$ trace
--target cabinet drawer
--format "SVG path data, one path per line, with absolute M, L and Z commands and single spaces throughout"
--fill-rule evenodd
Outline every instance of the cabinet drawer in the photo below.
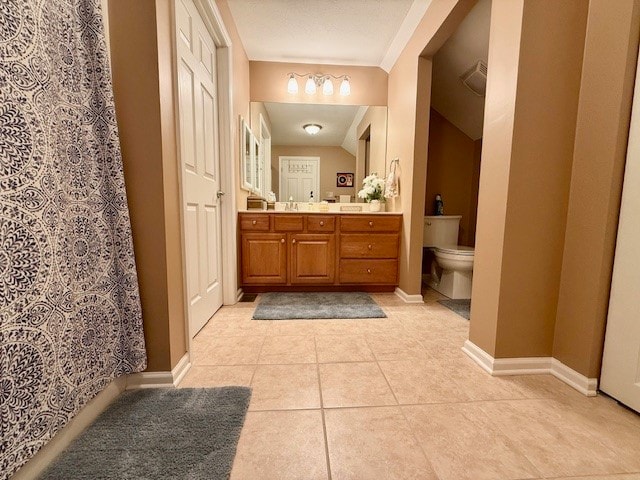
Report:
M 384 258 L 393 259 L 397 258 L 398 254 L 399 234 L 343 234 L 340 238 L 340 257 L 345 258 Z
M 340 260 L 339 279 L 342 284 L 397 284 L 397 270 L 398 272 L 397 260 Z
M 274 230 L 284 232 L 299 232 L 303 231 L 303 216 L 284 214 L 286 215 L 274 215 Z
M 240 226 L 241 230 L 252 231 L 269 231 L 269 215 L 240 215 Z
M 310 215 L 307 218 L 307 230 L 310 232 L 331 232 L 335 231 L 335 217 Z
M 343 216 L 341 219 L 341 231 L 346 232 L 376 232 L 381 231 L 398 232 L 401 224 L 401 217 L 397 216 L 377 216 L 362 215 L 358 216 Z

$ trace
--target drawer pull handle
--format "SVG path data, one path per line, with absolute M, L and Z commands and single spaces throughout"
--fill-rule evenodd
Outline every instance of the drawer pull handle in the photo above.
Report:
M 369 226 L 372 227 L 373 227 L 373 221 L 369 221 Z
M 372 250 L 372 246 L 370 243 L 368 246 L 369 251 L 370 250 Z
M 281 243 L 285 244 L 283 243 L 285 243 L 285 239 L 283 237 L 281 240 Z
M 257 224 L 257 220 L 253 220 L 252 223 L 252 225 L 256 225 Z
M 320 221 L 320 226 L 324 226 L 324 221 Z
M 371 274 L 371 269 L 367 269 L 367 273 L 370 274 Z
M 296 239 L 293 239 L 292 242 L 293 243 L 295 244 L 296 243 Z

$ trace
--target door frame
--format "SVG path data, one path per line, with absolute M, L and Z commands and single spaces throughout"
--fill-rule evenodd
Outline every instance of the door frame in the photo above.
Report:
M 282 201 L 286 202 L 288 200 L 282 198 L 283 173 L 282 164 L 282 160 L 300 159 L 304 159 L 308 161 L 315 161 L 317 164 L 316 172 L 317 172 L 315 184 L 316 190 L 315 190 L 318 196 L 315 198 L 316 202 L 320 202 L 320 176 L 321 160 L 319 156 L 289 155 L 278 156 L 278 173 L 279 177 L 278 194 L 278 198 Z
M 237 247 L 235 243 L 237 222 L 235 214 L 236 196 L 234 180 L 236 173 L 236 162 L 228 160 L 236 158 L 234 152 L 235 125 L 233 112 L 232 93 L 233 76 L 232 67 L 232 42 L 223 22 L 220 12 L 212 0 L 192 0 L 202 20 L 213 39 L 216 49 L 216 71 L 218 110 L 218 125 L 220 190 L 225 193 L 220 202 L 222 263 L 222 281 L 223 305 L 231 305 L 237 303 L 241 293 L 237 285 Z M 183 208 L 184 198 L 182 173 L 180 152 L 181 152 L 179 123 L 178 66 L 176 28 L 176 2 L 171 2 L 172 40 L 172 88 L 174 100 L 176 147 L 176 154 L 179 183 L 181 239 L 183 301 L 187 353 L 190 354 L 192 337 L 189 325 L 189 316 L 186 269 L 185 225 Z

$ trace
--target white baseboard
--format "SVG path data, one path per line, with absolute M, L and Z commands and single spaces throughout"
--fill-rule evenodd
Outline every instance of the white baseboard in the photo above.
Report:
M 423 295 L 419 294 L 414 294 L 412 295 L 408 294 L 398 287 L 397 286 L 394 293 L 399 297 L 406 303 L 413 304 L 424 303 Z
M 238 288 L 236 296 L 236 303 L 240 301 L 242 298 L 244 294 L 243 290 L 242 288 Z
M 151 388 L 167 388 L 176 387 L 189 370 L 191 366 L 189 355 L 190 354 L 186 353 L 174 368 L 169 372 L 143 372 L 130 375 L 127 378 L 126 389 Z
M 38 478 L 57 456 L 70 445 L 72 441 L 90 425 L 125 389 L 127 381 L 124 376 L 116 379 L 106 388 L 95 397 L 72 419 L 45 445 L 17 472 L 12 476 L 12 480 L 25 480 Z
M 550 374 L 567 384 L 586 396 L 596 396 L 598 382 L 597 378 L 589 378 L 572 369 L 553 357 L 530 357 L 495 359 L 468 339 L 461 349 L 482 368 L 493 376 L 536 374 Z

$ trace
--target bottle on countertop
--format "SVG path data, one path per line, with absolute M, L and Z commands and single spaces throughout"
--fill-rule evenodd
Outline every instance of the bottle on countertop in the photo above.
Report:
M 435 204 L 435 216 L 444 215 L 444 205 L 441 194 L 436 194 L 435 199 L 434 206 Z

